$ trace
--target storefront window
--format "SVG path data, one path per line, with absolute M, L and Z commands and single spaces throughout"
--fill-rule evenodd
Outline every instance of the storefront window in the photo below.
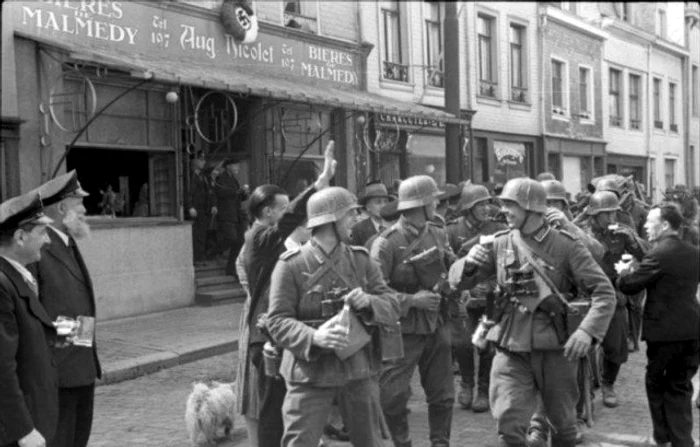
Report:
M 473 183 L 479 184 L 483 184 L 487 183 L 489 179 L 488 168 L 488 155 L 487 138 L 475 138 L 474 159 L 474 168 L 473 172 L 474 178 L 472 179 Z
M 408 158 L 408 176 L 419 175 L 429 175 L 434 178 L 438 185 L 445 185 L 445 136 L 414 134 L 408 137 L 406 147 Z
M 508 142 L 495 140 L 493 143 L 494 153 L 496 161 L 494 172 L 494 182 L 504 184 L 512 178 L 528 176 L 528 148 L 529 144 L 516 142 Z

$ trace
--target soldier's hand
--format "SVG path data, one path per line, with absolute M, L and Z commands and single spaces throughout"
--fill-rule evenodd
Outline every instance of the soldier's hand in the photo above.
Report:
M 488 251 L 483 245 L 478 244 L 471 248 L 466 257 L 466 262 L 476 266 L 480 266 L 485 265 L 488 261 Z
M 369 308 L 371 304 L 370 299 L 370 295 L 366 294 L 359 286 L 348 293 L 345 297 L 345 302 L 349 304 L 353 309 L 359 310 L 365 308 Z
M 439 308 L 441 297 L 439 294 L 425 290 L 422 290 L 413 295 L 413 307 L 420 309 L 425 310 L 436 312 Z
M 561 211 L 555 208 L 548 208 L 546 213 L 545 218 L 549 225 L 556 227 L 564 224 L 567 219 L 565 214 Z
M 334 156 L 334 141 L 330 140 L 325 150 L 324 155 L 324 164 L 322 172 L 319 177 L 316 181 L 314 185 L 316 190 L 320 190 L 328 186 L 329 186 L 331 180 L 334 176 L 336 171 L 337 163 Z
M 636 232 L 631 228 L 623 224 L 619 224 L 611 233 L 621 235 L 630 243 L 634 243 L 636 240 Z
M 197 217 L 197 212 L 195 208 L 190 208 L 189 210 L 189 214 L 192 219 L 193 217 L 193 219 Z
M 323 325 L 314 332 L 312 341 L 314 345 L 322 348 L 336 350 L 342 349 L 346 347 L 348 343 L 348 338 L 347 329 L 337 324 L 333 324 L 331 325 Z
M 592 342 L 592 337 L 584 331 L 578 328 L 569 338 L 564 347 L 564 354 L 569 361 L 576 361 L 587 354 Z
M 46 447 L 46 442 L 44 438 L 38 430 L 34 429 L 29 433 L 18 441 L 17 444 L 20 447 Z

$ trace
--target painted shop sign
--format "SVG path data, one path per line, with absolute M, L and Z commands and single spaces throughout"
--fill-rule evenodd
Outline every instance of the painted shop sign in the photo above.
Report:
M 264 74 L 328 82 L 338 87 L 359 89 L 360 83 L 360 56 L 355 53 L 274 35 L 258 34 L 258 41 L 248 44 L 237 43 L 219 22 L 186 15 L 170 10 L 156 2 L 152 5 L 127 1 L 91 0 L 6 1 L 5 7 L 12 16 L 12 23 L 15 29 L 24 33 L 65 44 L 75 43 L 105 50 L 137 55 L 141 57 L 201 63 L 204 70 L 207 65 L 241 67 Z
M 397 125 L 402 128 L 409 129 L 445 129 L 445 123 L 440 121 L 421 118 L 399 116 L 383 113 L 378 113 L 377 115 L 379 124 L 385 126 L 390 125 L 389 128 Z

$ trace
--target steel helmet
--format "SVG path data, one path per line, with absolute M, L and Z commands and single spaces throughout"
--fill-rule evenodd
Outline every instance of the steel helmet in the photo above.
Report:
M 464 186 L 461 193 L 461 198 L 460 205 L 461 209 L 465 211 L 469 210 L 477 204 L 481 202 L 488 201 L 491 199 L 490 193 L 486 187 L 482 185 L 468 183 Z
M 614 177 L 607 177 L 601 179 L 596 185 L 596 192 L 606 191 L 610 191 L 615 193 L 618 197 L 622 194 L 621 187 L 621 182 L 618 178 Z
M 419 175 L 410 177 L 402 181 L 398 190 L 398 204 L 397 211 L 401 211 L 425 206 L 433 202 L 441 193 L 438 189 L 436 182 L 432 177 L 425 175 Z
M 566 189 L 562 183 L 556 180 L 545 180 L 541 182 L 544 189 L 546 193 L 547 200 L 559 200 L 564 201 L 568 206 L 568 201 Z
M 619 209 L 619 201 L 616 194 L 611 191 L 598 191 L 590 196 L 587 214 L 593 216 L 602 212 L 615 211 Z
M 357 197 L 344 188 L 340 187 L 327 187 L 318 192 L 314 193 L 309 199 L 307 203 L 307 215 L 308 217 L 307 228 L 311 229 L 329 223 L 336 222 L 343 218 L 347 212 L 360 207 L 357 203 Z
M 547 209 L 547 196 L 543 185 L 537 181 L 527 177 L 521 177 L 509 180 L 504 186 L 499 198 L 505 200 L 513 201 L 526 210 L 539 213 L 545 213 Z

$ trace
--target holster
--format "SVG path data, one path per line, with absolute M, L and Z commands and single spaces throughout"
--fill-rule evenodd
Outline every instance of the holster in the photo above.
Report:
M 548 315 L 556 333 L 557 338 L 560 344 L 565 344 L 568 338 L 568 335 L 566 321 L 567 308 L 556 295 L 552 294 L 544 298 L 538 306 L 537 311 L 542 312 Z

